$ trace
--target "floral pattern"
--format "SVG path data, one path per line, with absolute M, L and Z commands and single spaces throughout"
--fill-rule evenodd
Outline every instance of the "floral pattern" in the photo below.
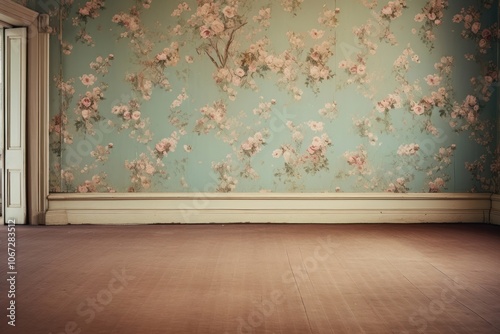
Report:
M 499 192 L 500 154 L 496 144 L 496 97 L 499 82 L 497 55 L 499 32 L 497 18 L 490 11 L 498 6 L 498 1 L 438 1 L 411 2 L 404 0 L 319 1 L 283 0 L 278 1 L 206 0 L 169 1 L 125 0 L 120 2 L 65 0 L 49 8 L 54 60 L 57 66 L 51 66 L 52 76 L 49 128 L 50 158 L 50 187 L 52 192 L 195 192 L 199 191 L 232 192 L 341 192 L 385 191 L 395 193 L 418 192 L 459 192 L 468 191 Z M 470 175 L 465 181 L 462 173 Z

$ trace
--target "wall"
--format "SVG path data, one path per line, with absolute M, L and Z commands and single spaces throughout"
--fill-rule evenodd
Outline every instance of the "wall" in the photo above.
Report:
M 498 156 L 496 152 L 496 123 L 498 68 L 496 63 L 498 34 L 496 1 L 308 1 L 292 0 L 270 1 L 123 1 L 66 1 L 61 8 L 51 10 L 53 33 L 51 56 L 52 77 L 50 135 L 50 192 L 272 192 L 283 193 L 306 192 L 497 192 Z

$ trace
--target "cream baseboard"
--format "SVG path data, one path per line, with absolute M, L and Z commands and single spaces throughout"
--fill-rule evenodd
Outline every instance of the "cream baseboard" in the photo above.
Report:
M 500 195 L 492 195 L 491 198 L 491 205 L 490 218 L 490 222 L 493 224 L 500 225 Z
M 93 194 L 50 194 L 48 198 L 48 210 L 45 217 L 47 225 L 82 224 L 144 224 L 167 223 L 197 224 L 202 223 L 420 223 L 428 222 L 435 223 L 455 222 L 484 223 L 490 222 L 491 194 L 448 194 L 440 193 L 434 194 L 350 193 L 320 194 L 316 193 L 294 194 L 255 193 L 220 194 L 145 193 Z M 491 216 L 500 223 L 500 196 L 497 196 L 497 213 Z

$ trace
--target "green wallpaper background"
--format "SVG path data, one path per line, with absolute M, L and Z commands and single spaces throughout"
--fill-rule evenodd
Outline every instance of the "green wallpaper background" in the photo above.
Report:
M 496 182 L 500 166 L 497 149 L 498 31 L 498 1 L 439 1 L 297 0 L 263 1 L 212 0 L 186 1 L 133 0 L 109 1 L 63 1 L 62 6 L 38 3 L 33 8 L 51 14 L 52 36 L 51 44 L 50 187 L 52 192 L 440 192 L 499 192 Z

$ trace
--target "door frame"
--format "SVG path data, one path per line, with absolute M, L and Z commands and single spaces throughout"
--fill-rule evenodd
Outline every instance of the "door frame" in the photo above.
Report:
M 26 182 L 26 215 L 28 224 L 33 225 L 44 224 L 45 213 L 47 209 L 48 183 L 48 115 L 49 59 L 49 48 L 48 15 L 40 14 L 23 6 L 8 0 L 0 0 L 0 20 L 15 27 L 27 27 L 27 76 L 26 131 L 27 135 L 26 150 L 27 159 Z

